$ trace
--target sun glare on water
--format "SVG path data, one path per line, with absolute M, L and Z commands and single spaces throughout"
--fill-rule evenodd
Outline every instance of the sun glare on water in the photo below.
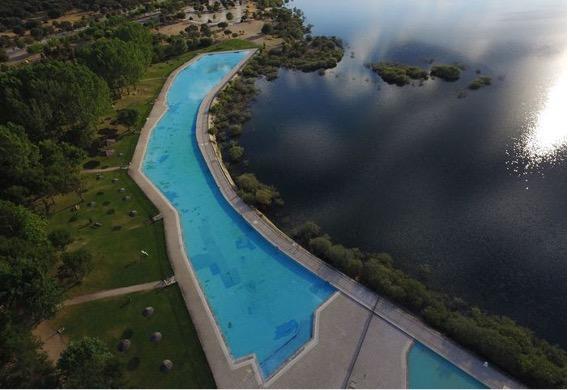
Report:
M 538 113 L 536 124 L 533 130 L 528 135 L 526 141 L 525 148 L 531 159 L 544 158 L 559 151 L 559 150 L 566 146 L 568 131 L 568 126 L 566 122 L 566 114 L 568 99 L 568 78 L 565 71 L 556 84 L 549 90 L 543 110 Z
M 568 125 L 566 121 L 566 114 L 568 98 L 568 72 L 565 71 L 551 88 L 546 93 L 542 110 L 535 114 L 527 128 L 525 135 L 521 138 L 516 146 L 516 151 L 517 161 L 512 162 L 515 167 L 514 171 L 518 174 L 524 174 L 536 170 L 544 164 L 554 164 L 565 160 L 568 135 Z M 519 159 L 524 162 L 521 165 Z

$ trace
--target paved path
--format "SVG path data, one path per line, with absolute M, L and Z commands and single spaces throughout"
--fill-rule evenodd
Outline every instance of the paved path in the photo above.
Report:
M 80 172 L 90 174 L 101 173 L 110 172 L 119 170 L 124 169 L 124 170 L 128 169 L 127 167 L 115 166 L 113 167 L 104 168 L 96 169 L 85 169 Z
M 84 295 L 72 298 L 63 302 L 63 306 L 67 306 L 79 304 L 96 300 L 113 297 L 119 296 L 132 293 L 146 291 L 154 289 L 163 288 L 165 284 L 161 281 L 156 281 L 114 289 L 106 290 Z

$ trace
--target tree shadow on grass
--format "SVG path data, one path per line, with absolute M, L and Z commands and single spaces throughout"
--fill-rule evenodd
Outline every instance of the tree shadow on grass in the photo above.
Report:
M 138 357 L 132 357 L 127 363 L 126 367 L 128 371 L 133 371 L 137 369 L 139 367 L 140 363 L 140 358 Z

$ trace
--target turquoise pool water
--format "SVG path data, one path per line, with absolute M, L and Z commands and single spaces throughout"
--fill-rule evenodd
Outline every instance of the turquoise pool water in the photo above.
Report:
M 167 95 L 168 110 L 154 128 L 150 138 L 143 164 L 143 171 L 175 207 L 179 213 L 185 247 L 202 289 L 233 358 L 239 358 L 252 354 L 256 354 L 262 375 L 266 378 L 273 373 L 305 343 L 312 337 L 313 312 L 336 291 L 330 285 L 276 249 L 261 236 L 228 204 L 219 191 L 198 148 L 195 135 L 195 124 L 199 105 L 212 88 L 244 58 L 245 52 L 206 54 L 177 75 Z
M 487 387 L 439 355 L 420 343 L 416 342 L 409 351 L 407 359 L 408 363 L 408 387 L 413 389 L 426 388 L 430 389 L 439 388 L 447 389 L 451 388 L 460 389 L 485 389 Z

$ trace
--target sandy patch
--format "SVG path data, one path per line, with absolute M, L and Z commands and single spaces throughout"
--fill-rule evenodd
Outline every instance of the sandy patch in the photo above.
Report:
M 176 23 L 158 27 L 157 31 L 162 34 L 171 36 L 172 35 L 177 35 L 181 32 L 182 32 L 190 25 L 190 21 L 186 20 L 182 20 L 182 21 Z
M 43 321 L 32 331 L 33 335 L 39 338 L 42 342 L 42 348 L 47 354 L 50 361 L 56 362 L 61 354 L 67 346 L 69 342 L 68 337 L 63 334 L 58 334 L 56 329 L 51 321 Z

